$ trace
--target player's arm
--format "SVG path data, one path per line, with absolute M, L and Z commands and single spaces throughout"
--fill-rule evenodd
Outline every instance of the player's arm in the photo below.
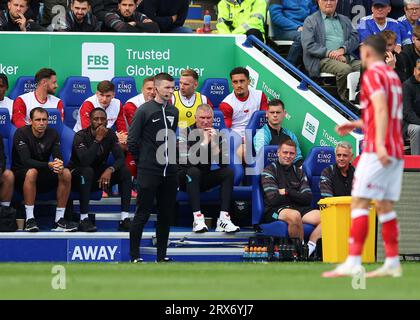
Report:
M 26 125 L 25 119 L 26 115 L 26 105 L 22 98 L 18 97 L 14 100 L 13 106 L 12 119 L 12 123 L 18 128 L 22 127 Z
M 389 165 L 390 160 L 385 145 L 385 139 L 387 130 L 388 118 L 389 117 L 388 112 L 387 99 L 386 94 L 382 91 L 377 92 L 371 96 L 371 100 L 374 108 L 375 124 L 375 134 L 376 140 L 375 142 L 377 155 L 379 160 L 383 166 Z
M 341 136 L 343 136 L 355 129 L 362 128 L 363 128 L 363 120 L 361 119 L 360 119 L 353 121 L 349 122 L 336 126 L 335 131 Z
M 82 105 L 79 112 L 79 116 L 81 121 L 81 125 L 82 129 L 84 129 L 90 126 L 90 112 L 94 109 L 94 105 L 89 101 L 85 101 Z
M 219 106 L 219 110 L 221 110 L 224 116 L 224 118 L 225 124 L 227 128 L 231 128 L 232 126 L 233 109 L 228 103 L 224 102 L 222 102 Z

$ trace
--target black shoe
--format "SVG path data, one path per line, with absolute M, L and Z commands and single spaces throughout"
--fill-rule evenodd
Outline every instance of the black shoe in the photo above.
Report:
M 97 230 L 96 226 L 92 224 L 88 218 L 86 218 L 79 222 L 78 230 L 82 232 L 96 232 Z
M 130 262 L 133 263 L 140 263 L 144 262 L 143 258 L 134 258 L 136 259 L 131 259 Z
M 165 257 L 165 258 L 157 260 L 155 261 L 158 263 L 174 262 L 174 259 L 173 259 L 169 257 Z
M 118 230 L 121 231 L 127 232 L 131 230 L 130 229 L 131 222 L 129 218 L 125 218 L 125 219 L 120 221 L 119 223 Z
M 25 231 L 32 232 L 38 232 L 39 230 L 39 229 L 34 218 L 31 218 L 26 221 Z
M 72 232 L 76 232 L 78 229 L 78 223 L 77 223 L 71 221 L 67 221 L 63 218 L 60 218 L 56 223 L 55 221 L 54 226 L 53 231 Z

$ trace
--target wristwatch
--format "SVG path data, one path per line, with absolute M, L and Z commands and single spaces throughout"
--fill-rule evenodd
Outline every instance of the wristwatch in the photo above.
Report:
M 108 170 L 109 168 L 112 172 L 113 174 L 115 172 L 115 168 L 112 166 L 108 167 Z

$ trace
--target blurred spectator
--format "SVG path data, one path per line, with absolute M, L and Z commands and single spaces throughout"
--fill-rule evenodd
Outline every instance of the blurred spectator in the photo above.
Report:
M 42 27 L 31 18 L 27 17 L 25 14 L 27 13 L 29 0 L 9 0 L 7 4 L 7 9 L 0 11 L 0 31 L 44 31 L 46 30 Z
M 162 33 L 192 33 L 191 29 L 183 26 L 187 17 L 188 13 L 189 5 L 190 0 L 143 0 L 139 5 L 137 10 L 143 13 L 159 25 L 159 28 Z
M 196 91 L 198 84 L 198 74 L 194 70 L 190 69 L 186 69 L 181 72 L 181 77 L 179 83 L 180 90 L 174 91 L 173 98 L 173 103 L 179 111 L 179 117 L 178 128 L 184 128 L 189 127 L 194 124 L 196 119 L 195 115 L 198 105 L 205 104 L 212 105 L 208 98 L 200 93 Z
M 420 25 L 420 0 L 404 0 L 404 7 L 405 15 L 400 17 L 398 20 L 401 30 L 402 46 L 412 44 L 412 37 L 413 29 L 416 25 Z
M 396 20 L 403 15 L 404 15 L 404 0 L 390 0 L 391 7 L 390 18 L 392 18 Z
M 97 19 L 91 12 L 91 8 L 89 0 L 72 0 L 70 9 L 67 10 L 66 17 L 60 31 L 77 32 L 96 32 L 100 31 L 100 27 L 98 23 Z
M 322 198 L 323 197 L 327 197 L 350 196 L 351 194 L 353 180 L 355 169 L 352 165 L 351 162 L 353 158 L 353 153 L 351 144 L 344 141 L 342 141 L 337 143 L 335 150 L 336 163 L 325 168 L 321 173 L 319 185 Z
M 413 71 L 413 75 L 407 80 L 403 83 L 403 111 L 404 133 L 406 133 L 410 139 L 411 155 L 420 155 L 420 57 L 416 63 L 415 67 Z
M 35 75 L 35 79 L 36 87 L 35 91 L 29 92 L 21 95 L 15 99 L 13 104 L 12 123 L 18 128 L 22 127 L 29 124 L 29 118 L 31 110 L 37 107 L 48 108 L 57 108 L 60 112 L 63 120 L 63 104 L 62 100 L 54 96 L 55 92 L 58 87 L 56 74 L 54 70 L 47 68 L 41 68 Z
M 77 121 L 73 130 L 77 132 L 90 126 L 90 112 L 96 108 L 101 108 L 105 110 L 107 115 L 107 128 L 111 128 L 115 125 L 117 133 L 127 133 L 126 123 L 124 118 L 122 105 L 120 100 L 115 98 L 115 86 L 111 81 L 105 80 L 98 83 L 96 93 L 84 101 L 79 110 Z M 127 142 L 119 141 L 123 144 Z
M 303 55 L 303 51 L 301 43 L 301 33 L 304 21 L 308 16 L 316 11 L 317 7 L 312 0 L 292 0 L 288 1 L 280 0 L 272 0 L 269 7 L 270 17 L 275 40 L 293 40 L 293 43 L 289 50 L 287 60 L 295 66 L 298 67 L 302 64 Z
M 390 0 L 373 0 L 371 9 L 372 11 L 372 15 L 365 17 L 361 19 L 357 28 L 358 32 L 359 32 L 360 42 L 363 42 L 368 36 L 372 35 L 377 34 L 385 30 L 390 30 L 396 33 L 397 37 L 397 45 L 395 49 L 397 53 L 401 53 L 401 43 L 402 45 L 400 27 L 397 21 L 391 18 L 387 17 L 391 11 Z
M 336 0 L 317 0 L 320 10 L 308 17 L 305 21 L 302 33 L 302 43 L 304 54 L 304 61 L 305 67 L 311 77 L 319 77 L 322 72 L 330 73 L 336 75 L 337 89 L 338 93 L 341 99 L 346 100 L 347 80 L 347 75 L 352 72 L 356 71 L 360 71 L 360 61 L 351 56 L 352 52 L 358 48 L 359 44 L 358 35 L 349 18 L 335 12 L 337 3 Z
M 8 80 L 7 76 L 5 74 L 1 73 L 0 74 L 0 108 L 5 108 L 9 110 L 10 120 L 12 116 L 13 104 L 13 100 L 12 100 L 6 96 L 5 95 L 5 94 L 9 87 Z
M 277 99 L 273 99 L 268 102 L 268 109 L 266 112 L 267 122 L 262 128 L 257 131 L 253 141 L 256 154 L 262 148 L 266 145 L 279 145 L 282 141 L 290 139 L 296 144 L 296 156 L 294 162 L 300 168 L 303 159 L 298 140 L 295 134 L 287 129 L 282 127 L 283 121 L 287 113 L 285 109 L 284 104 L 281 100 Z
M 39 21 L 39 14 L 40 2 L 42 2 L 42 0 L 30 0 L 28 3 L 29 8 L 25 14 L 25 16 L 27 19 L 31 19 L 37 22 Z M 2 10 L 6 10 L 7 8 L 7 2 L 8 4 L 9 0 L 0 0 L 0 11 Z
M 264 25 L 266 17 L 267 5 L 267 0 L 245 0 L 241 1 L 237 0 L 221 0 L 218 4 L 218 13 L 217 24 L 216 26 L 219 34 L 239 34 L 254 35 L 262 41 L 264 41 Z
M 153 100 L 155 96 L 154 87 L 154 77 L 152 76 L 150 77 L 146 77 L 143 81 L 142 90 L 141 88 L 141 93 L 127 100 L 123 108 L 125 118 L 129 126 L 130 126 L 135 113 L 138 108 L 144 103 L 148 101 Z
M 404 59 L 404 63 L 406 67 L 407 71 L 410 77 L 412 71 L 415 67 L 417 61 L 420 57 L 420 25 L 417 26 L 413 28 L 413 36 L 412 38 L 413 44 L 404 46 L 404 50 L 402 52 L 402 58 Z
M 66 16 L 66 12 L 70 5 L 71 0 L 43 0 L 44 5 L 42 14 L 41 25 L 45 27 L 52 25 L 51 28 L 56 30 L 60 28 L 59 25 L 63 24 Z
M 106 13 L 104 19 L 104 31 L 115 32 L 135 32 L 142 33 L 146 32 L 153 33 L 159 33 L 159 28 L 158 24 L 149 19 L 146 15 L 136 11 L 136 0 L 118 0 L 118 10 Z
M 112 12 L 117 10 L 118 8 L 118 0 L 91 0 L 92 13 L 96 16 L 99 21 L 102 22 L 104 21 L 105 15 L 108 12 Z
M 359 22 L 360 18 L 364 17 L 371 14 L 372 0 L 338 0 L 336 12 L 345 16 L 349 18 L 352 22 L 355 28 Z
M 387 48 L 385 60 L 386 64 L 395 70 L 399 77 L 402 83 L 408 78 L 407 73 L 408 70 L 406 68 L 404 59 L 401 54 L 395 52 L 397 35 L 393 31 L 387 30 L 381 31 L 381 35 L 387 43 Z M 410 73 L 412 74 L 412 70 Z

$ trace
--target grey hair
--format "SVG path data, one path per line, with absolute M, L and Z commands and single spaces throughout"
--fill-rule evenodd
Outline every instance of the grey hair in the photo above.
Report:
M 197 112 L 202 110 L 205 111 L 209 111 L 213 114 L 212 115 L 214 114 L 212 107 L 208 104 L 201 104 L 197 107 L 196 112 L 197 114 Z
M 404 0 L 404 6 L 410 5 L 414 5 L 418 4 L 416 5 L 420 4 L 420 0 Z
M 352 153 L 353 148 L 351 144 L 349 142 L 345 141 L 342 141 L 338 142 L 335 148 L 335 151 L 336 153 L 338 148 L 342 148 L 349 149 Z

